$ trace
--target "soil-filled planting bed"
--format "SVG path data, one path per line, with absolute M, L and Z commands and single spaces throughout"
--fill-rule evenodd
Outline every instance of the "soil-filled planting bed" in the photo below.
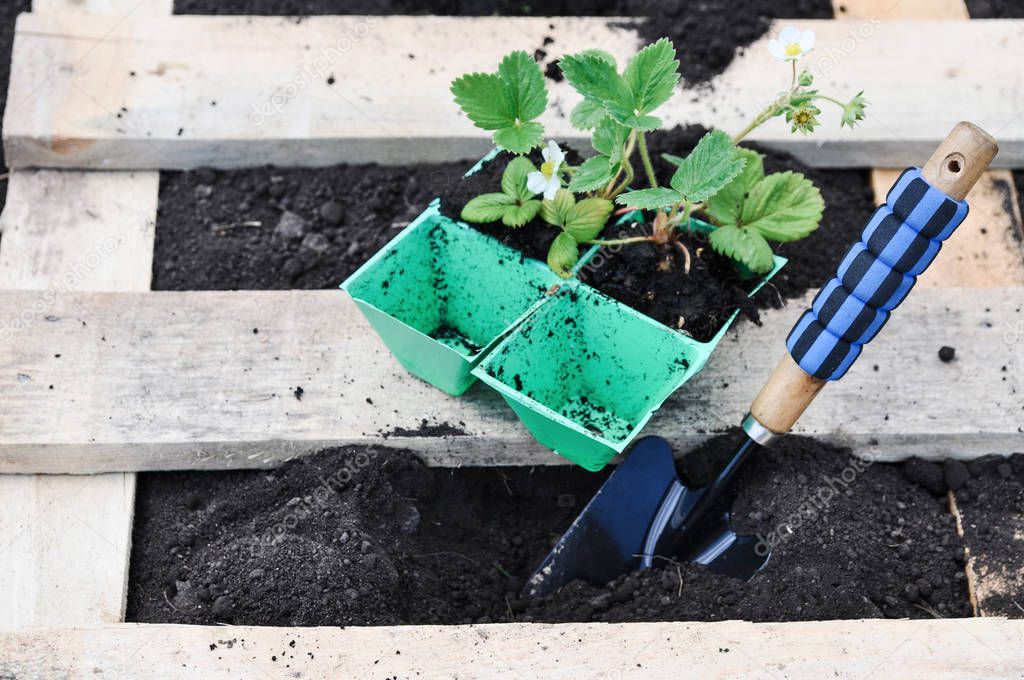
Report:
M 148 473 L 141 476 L 133 544 L 128 609 L 129 621 L 287 625 L 378 625 L 517 621 L 802 620 L 873 617 L 967 616 L 971 614 L 963 569 L 964 549 L 947 506 L 942 466 L 930 463 L 884 464 L 854 460 L 849 453 L 806 438 L 789 437 L 775 449 L 760 451 L 740 473 L 734 510 L 737 530 L 779 542 L 766 568 L 747 583 L 711 573 L 704 567 L 687 563 L 627 575 L 603 587 L 574 582 L 550 598 L 531 600 L 518 597 L 524 581 L 604 478 L 573 467 L 428 469 L 408 452 L 371 448 L 330 449 L 270 471 L 215 473 Z M 689 481 L 700 481 L 728 453 L 735 436 L 725 434 L 689 454 L 680 465 Z M 994 466 L 976 466 L 971 484 L 984 489 L 1001 472 Z

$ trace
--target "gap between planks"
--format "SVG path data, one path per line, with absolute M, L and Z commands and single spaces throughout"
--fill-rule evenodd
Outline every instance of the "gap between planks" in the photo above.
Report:
M 105 20 L 69 14 L 24 15 L 18 21 L 4 134 L 7 157 L 13 166 L 173 169 L 203 166 L 320 165 L 347 162 L 401 163 L 478 157 L 489 148 L 488 136 L 460 116 L 447 91 L 452 77 L 472 70 L 492 70 L 502 55 L 513 49 L 537 50 L 551 36 L 550 59 L 598 45 L 624 60 L 640 45 L 638 33 L 620 20 L 599 18 L 311 17 L 299 22 L 283 17 L 133 17 L 112 27 Z M 872 103 L 867 119 L 856 130 L 839 129 L 837 111 L 826 111 L 821 129 L 812 136 L 793 135 L 779 118 L 756 132 L 752 139 L 783 149 L 814 166 L 899 167 L 924 159 L 960 118 L 971 119 L 1000 138 L 1003 151 L 995 161 L 1005 166 L 1024 165 L 1024 75 L 1017 66 L 1024 58 L 1021 24 L 1014 21 L 906 21 L 877 18 L 864 20 L 811 20 L 799 22 L 818 33 L 818 47 L 808 65 L 819 73 L 818 84 L 847 98 L 864 86 Z M 741 54 L 713 84 L 713 97 L 702 89 L 680 90 L 662 112 L 667 123 L 701 123 L 736 132 L 788 82 L 786 71 L 766 50 L 769 33 Z M 546 120 L 549 137 L 580 141 L 567 119 L 577 97 L 567 83 L 549 83 L 553 103 Z M 947 102 L 969 83 L 969 96 L 956 96 L 956 114 L 951 116 Z
M 0 471 L 68 473 L 170 469 L 264 468 L 329 445 L 378 444 L 415 449 L 432 465 L 522 465 L 564 463 L 533 440 L 496 393 L 479 384 L 459 399 L 447 396 L 403 371 L 342 291 L 251 291 L 235 292 L 70 293 L 57 296 L 26 324 L 13 327 L 15 341 L 0 348 Z M 923 289 L 914 293 L 843 381 L 827 386 L 794 431 L 853 447 L 856 453 L 880 459 L 970 457 L 1024 449 L 1024 334 L 1010 343 L 1013 326 L 1024 314 L 1024 298 L 1018 288 L 988 289 L 983 300 L 971 289 Z M 785 309 L 765 311 L 763 325 L 727 335 L 704 371 L 673 396 L 653 419 L 646 431 L 667 437 L 681 452 L 738 423 L 784 347 L 784 339 L 803 306 L 795 301 Z M 0 292 L 0 307 L 15 320 L 40 300 L 35 292 Z M 429 437 L 415 435 L 423 420 L 461 427 L 466 436 Z M 938 360 L 938 347 L 956 345 L 958 359 L 946 365 Z M 305 390 L 300 401 L 292 394 L 297 386 Z
M 1018 677 L 1024 672 L 1024 621 L 994 619 L 868 620 L 758 624 L 736 621 L 710 623 L 546 624 L 526 623 L 444 626 L 350 627 L 296 628 L 131 624 L 78 628 L 40 628 L 0 634 L 0 676 L 6 677 L 129 678 L 201 678 L 215 680 L 243 677 L 420 677 L 671 678 L 685 668 L 687 677 L 816 680 L 825 677 L 960 680 Z

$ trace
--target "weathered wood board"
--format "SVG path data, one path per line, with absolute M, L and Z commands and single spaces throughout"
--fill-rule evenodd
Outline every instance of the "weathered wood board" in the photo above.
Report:
M 0 346 L 0 470 L 7 472 L 89 472 L 187 468 L 239 468 L 268 466 L 327 445 L 373 443 L 412 447 L 437 465 L 563 463 L 535 442 L 497 395 L 479 384 L 461 398 L 451 398 L 404 372 L 342 291 L 250 291 L 238 292 L 67 293 L 40 304 L 38 293 L 0 292 L 1 325 L 12 339 Z M 988 290 L 981 304 L 973 289 L 916 290 L 844 380 L 827 387 L 795 430 L 854 447 L 858 453 L 882 459 L 963 457 L 1024 448 L 1024 341 L 1007 343 L 1006 332 L 1024 313 L 1024 296 L 1014 288 Z M 647 430 L 671 439 L 681 451 L 739 422 L 784 347 L 784 339 L 802 307 L 798 304 L 765 314 L 762 329 L 746 325 L 726 338 L 703 372 L 680 390 L 652 420 Z M 461 436 L 433 437 L 416 434 L 423 424 L 447 423 L 466 433 Z M 940 363 L 936 350 L 947 343 L 959 348 L 956 362 Z M 301 401 L 292 393 L 302 386 Z
M 0 676 L 82 679 L 100 677 L 226 680 L 240 677 L 479 678 L 662 678 L 683 677 L 812 680 L 843 678 L 962 680 L 1019 677 L 1024 670 L 1024 622 L 998 619 L 947 619 L 943 620 L 869 620 L 758 624 L 736 621 L 710 623 L 546 624 L 497 624 L 466 626 L 433 626 L 297 628 L 131 624 L 77 628 L 37 628 L 0 634 Z
M 490 145 L 486 136 L 459 114 L 447 91 L 452 78 L 469 70 L 492 70 L 502 55 L 513 49 L 537 50 L 549 36 L 548 59 L 599 45 L 624 60 L 639 47 L 639 35 L 620 20 L 587 18 L 313 17 L 302 20 L 266 17 L 129 17 L 112 27 L 109 20 L 74 14 L 20 16 L 4 133 L 8 162 L 14 166 L 172 169 L 202 166 L 311 165 L 369 161 L 400 163 L 480 156 Z M 1003 145 L 997 164 L 1024 165 L 1024 73 L 1017 66 L 1024 58 L 1024 46 L 1017 21 L 917 22 L 874 19 L 799 22 L 817 32 L 819 45 L 807 62 L 823 87 L 847 97 L 866 87 L 871 104 L 868 119 L 855 130 L 839 129 L 837 111 L 826 112 L 821 129 L 813 136 L 792 135 L 780 118 L 756 133 L 752 138 L 792 152 L 809 164 L 823 166 L 899 167 L 921 162 L 959 119 L 971 119 L 997 136 Z M 785 66 L 767 56 L 767 35 L 740 55 L 709 92 L 681 89 L 663 111 L 666 123 L 704 123 L 736 132 L 789 81 Z M 577 97 L 567 83 L 549 82 L 553 104 L 546 120 L 549 137 L 576 141 L 582 136 L 567 123 Z M 969 83 L 970 96 L 960 96 L 955 89 Z
M 0 475 L 0 626 L 111 623 L 122 621 L 125 607 L 136 479 L 133 473 L 115 473 L 87 476 Z M 0 289 L 22 289 L 35 299 L 70 291 L 122 290 L 147 291 L 150 285 L 154 231 L 159 178 L 156 172 L 122 173 L 45 171 L 13 171 L 0 228 Z

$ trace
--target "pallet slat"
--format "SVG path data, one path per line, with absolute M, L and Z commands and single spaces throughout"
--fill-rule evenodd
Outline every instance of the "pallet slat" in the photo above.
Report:
M 0 674 L 4 677 L 43 677 L 92 678 L 106 674 L 123 678 L 149 678 L 158 668 L 160 678 L 201 678 L 213 680 L 251 676 L 265 677 L 462 678 L 530 677 L 645 678 L 677 677 L 682 667 L 687 677 L 791 679 L 928 677 L 932 680 L 1017 677 L 1024 668 L 1024 622 L 995 619 L 950 619 L 915 621 L 866 620 L 759 624 L 735 621 L 713 623 L 527 624 L 322 628 L 293 628 L 135 624 L 79 628 L 40 628 L 0 634 Z
M 108 623 L 122 621 L 125 607 L 136 475 L 117 472 L 91 476 L 0 475 L 0 622 L 0 626 Z M 149 290 L 158 182 L 156 172 L 118 173 L 60 171 L 15 171 L 11 175 L 7 202 L 0 224 L 0 288 L 35 290 L 25 294 L 38 299 L 63 290 Z
M 499 397 L 480 384 L 460 399 L 448 397 L 401 370 L 345 294 L 339 291 L 72 293 L 58 296 L 27 324 L 11 326 L 13 340 L 0 347 L 0 472 L 85 472 L 264 467 L 327 445 L 381 443 L 415 448 L 434 465 L 563 463 L 537 444 L 513 417 Z M 854 447 L 859 453 L 894 460 L 912 455 L 968 457 L 1023 448 L 1021 391 L 1024 387 L 1024 342 L 1009 344 L 1004 338 L 1009 321 L 1020 318 L 1024 304 L 1018 289 L 988 289 L 982 305 L 973 289 L 917 290 L 845 380 L 828 387 L 795 430 Z M 671 399 L 647 428 L 674 441 L 683 450 L 738 422 L 784 347 L 784 338 L 803 307 L 796 305 L 764 314 L 763 328 L 745 327 L 727 337 L 703 373 Z M 37 294 L 0 291 L 0 308 L 14 318 L 37 302 Z M 422 422 L 451 424 L 467 433 L 463 436 L 433 437 L 416 434 Z M 936 352 L 945 343 L 958 347 L 957 361 L 943 365 Z
M 398 163 L 476 157 L 489 147 L 486 135 L 458 116 L 447 92 L 451 77 L 470 70 L 492 69 L 502 55 L 515 48 L 534 52 L 551 36 L 550 58 L 598 45 L 623 59 L 637 50 L 637 32 L 613 20 L 585 18 L 311 17 L 302 21 L 265 17 L 131 17 L 111 28 L 109 21 L 75 14 L 20 16 L 3 137 L 12 167 L 190 168 L 199 166 L 312 165 L 368 161 Z M 1013 21 L 943 22 L 829 20 L 800 22 L 817 31 L 819 45 L 808 65 L 820 73 L 819 84 L 852 96 L 855 87 L 868 87 L 872 106 L 868 120 L 856 130 L 840 130 L 833 114 L 814 136 L 792 135 L 780 119 L 755 134 L 754 139 L 791 151 L 813 166 L 906 166 L 924 159 L 958 119 L 968 118 L 999 135 L 1002 148 L 998 164 L 1024 165 L 1024 74 L 1017 67 L 1024 57 L 1018 25 Z M 669 123 L 705 123 L 736 131 L 787 82 L 786 70 L 766 54 L 765 37 L 737 58 L 715 83 L 713 96 L 691 90 L 678 93 L 663 116 Z M 547 122 L 550 136 L 562 140 L 580 138 L 567 122 L 575 97 L 564 83 L 549 83 L 555 104 Z M 946 104 L 957 83 L 971 83 L 970 97 L 958 97 L 955 115 Z M 934 50 L 934 45 L 956 45 L 957 49 Z

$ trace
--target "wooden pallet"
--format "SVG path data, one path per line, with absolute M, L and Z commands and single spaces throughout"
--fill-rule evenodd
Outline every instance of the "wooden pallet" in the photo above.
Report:
M 851 621 L 798 624 L 597 624 L 299 629 L 111 624 L 122 619 L 136 469 L 262 467 L 330 443 L 380 443 L 382 433 L 428 421 L 463 422 L 466 435 L 455 438 L 389 437 L 386 443 L 418 449 L 435 465 L 556 463 L 508 415 L 496 397 L 476 389 L 459 402 L 439 396 L 399 370 L 345 297 L 335 292 L 148 293 L 157 173 L 24 171 L 31 166 L 150 170 L 201 166 L 435 160 L 476 154 L 487 145 L 440 96 L 453 72 L 488 66 L 508 48 L 534 49 L 550 33 L 556 55 L 596 43 L 624 57 L 635 48 L 636 34 L 603 20 L 384 19 L 337 60 L 335 89 L 315 81 L 288 101 L 288 113 L 251 126 L 251 110 L 291 80 L 307 46 L 331 45 L 366 18 L 167 18 L 169 0 L 36 0 L 34 14 L 20 18 L 4 137 L 13 172 L 0 245 L 0 310 L 31 317 L 0 353 L 0 472 L 107 473 L 102 475 L 0 475 L 0 627 L 18 627 L 0 636 L 0 676 L 232 677 L 253 674 L 445 676 L 550 675 L 664 676 L 684 665 L 699 675 L 762 677 L 880 676 L 1003 677 L 1024 672 L 1024 622 L 999 620 Z M 830 387 L 802 424 L 804 431 L 888 460 L 917 455 L 966 457 L 1023 449 L 1019 393 L 1024 385 L 1024 345 L 1004 342 L 1005 324 L 1021 317 L 1023 275 L 1015 197 L 1006 173 L 992 172 L 973 194 L 971 219 L 956 237 L 957 259 L 943 254 L 889 331 L 846 381 Z M 803 140 L 771 127 L 760 138 L 818 165 L 907 165 L 920 161 L 951 124 L 942 105 L 923 106 L 912 97 L 941 91 L 951 72 L 980 86 L 958 109 L 1001 137 L 1003 165 L 1024 165 L 1024 118 L 1010 115 L 1021 109 L 1019 28 L 1007 22 L 899 23 L 891 20 L 963 18 L 959 1 L 845 2 L 844 21 L 815 23 L 822 50 L 877 17 L 883 25 L 835 71 L 870 83 L 880 106 L 862 131 Z M 686 448 L 739 417 L 762 377 L 752 367 L 773 363 L 782 339 L 799 310 L 795 306 L 767 316 L 764 328 L 731 335 L 702 374 L 650 426 Z M 733 127 L 735 113 L 774 88 L 755 46 L 715 83 L 727 105 L 714 115 L 680 95 L 668 119 Z M 916 85 L 896 81 L 889 64 L 928 44 L 954 38 L 961 47 L 922 63 Z M 111 232 L 124 240 L 66 290 L 44 292 Z M 943 366 L 934 356 L 940 344 L 958 344 L 959 361 Z M 364 401 L 385 393 L 402 395 L 386 411 Z M 369 67 L 394 79 L 370 85 L 361 80 Z M 1004 382 L 986 374 L 992 362 L 1008 366 Z M 856 401 L 868 410 L 854 419 L 843 408 Z M 552 119 L 552 130 L 571 139 L 563 120 Z M 372 379 L 352 372 L 353 363 L 371 367 Z M 301 403 L 290 394 L 300 384 L 306 391 Z M 404 48 L 416 40 L 416 60 Z M 887 414 L 912 414 L 897 423 Z

